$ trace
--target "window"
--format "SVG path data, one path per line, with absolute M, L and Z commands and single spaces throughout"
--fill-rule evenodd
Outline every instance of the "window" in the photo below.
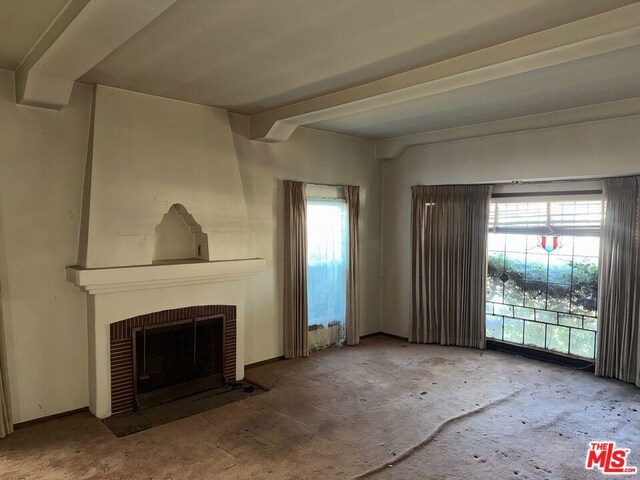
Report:
M 598 200 L 512 203 L 495 203 L 491 206 L 488 261 L 487 307 L 487 337 L 493 339 L 590 359 L 595 357 L 597 326 L 597 304 L 599 233 L 602 216 L 602 202 Z
M 307 201 L 307 267 L 308 317 L 310 346 L 312 350 L 344 342 L 345 334 L 347 263 L 348 255 L 348 215 L 346 201 L 339 199 L 312 199 Z

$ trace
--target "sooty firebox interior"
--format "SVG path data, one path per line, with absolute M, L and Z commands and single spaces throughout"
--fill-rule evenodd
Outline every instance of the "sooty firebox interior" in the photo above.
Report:
M 134 355 L 135 392 L 136 406 L 140 408 L 156 405 L 199 392 L 224 385 L 223 370 L 224 330 L 224 315 L 205 316 L 156 326 L 148 326 L 135 330 Z

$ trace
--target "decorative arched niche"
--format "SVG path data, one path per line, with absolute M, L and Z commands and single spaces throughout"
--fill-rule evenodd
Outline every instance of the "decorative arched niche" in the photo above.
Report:
M 203 232 L 201 227 L 183 205 L 174 203 L 163 217 L 161 222 L 155 228 L 155 235 L 153 263 L 160 263 L 184 260 L 209 260 L 208 241 L 207 234 Z

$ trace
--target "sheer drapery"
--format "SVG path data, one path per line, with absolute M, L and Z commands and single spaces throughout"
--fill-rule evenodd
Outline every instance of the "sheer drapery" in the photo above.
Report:
M 344 200 L 312 199 L 307 200 L 307 261 L 308 283 L 308 302 L 309 344 L 311 351 L 334 345 L 342 345 L 345 339 L 348 249 L 348 224 L 347 205 Z
M 292 358 L 308 356 L 307 294 L 307 251 L 306 228 L 306 207 L 305 184 L 301 182 L 289 181 L 284 181 L 285 207 L 284 244 L 284 343 L 286 358 Z
M 4 335 L 4 327 L 2 311 L 2 292 L 0 287 L 0 439 L 13 432 L 13 427 L 8 379 L 6 347 Z
M 347 345 L 357 345 L 360 340 L 360 298 L 359 291 L 360 285 L 359 262 L 359 186 L 344 186 L 345 196 L 347 201 L 349 230 L 348 259 L 346 313 Z
M 639 333 L 640 323 L 640 234 L 639 230 L 640 202 L 640 177 L 609 178 L 603 181 L 603 193 L 606 210 L 601 237 L 599 297 L 598 347 L 596 357 L 596 374 L 600 376 L 612 377 L 640 386 L 640 337 Z
M 487 185 L 473 186 L 412 186 L 412 314 L 409 340 L 413 342 L 466 346 L 485 348 L 485 321 L 488 223 L 492 187 Z

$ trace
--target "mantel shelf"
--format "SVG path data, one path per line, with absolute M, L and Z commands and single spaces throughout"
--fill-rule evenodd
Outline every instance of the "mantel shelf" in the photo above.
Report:
M 69 282 L 73 283 L 89 294 L 97 294 L 178 286 L 235 281 L 245 279 L 265 269 L 265 260 L 260 258 L 218 261 L 206 261 L 160 264 L 136 266 L 97 268 L 85 268 L 77 266 L 70 266 L 66 268 L 66 277 Z

